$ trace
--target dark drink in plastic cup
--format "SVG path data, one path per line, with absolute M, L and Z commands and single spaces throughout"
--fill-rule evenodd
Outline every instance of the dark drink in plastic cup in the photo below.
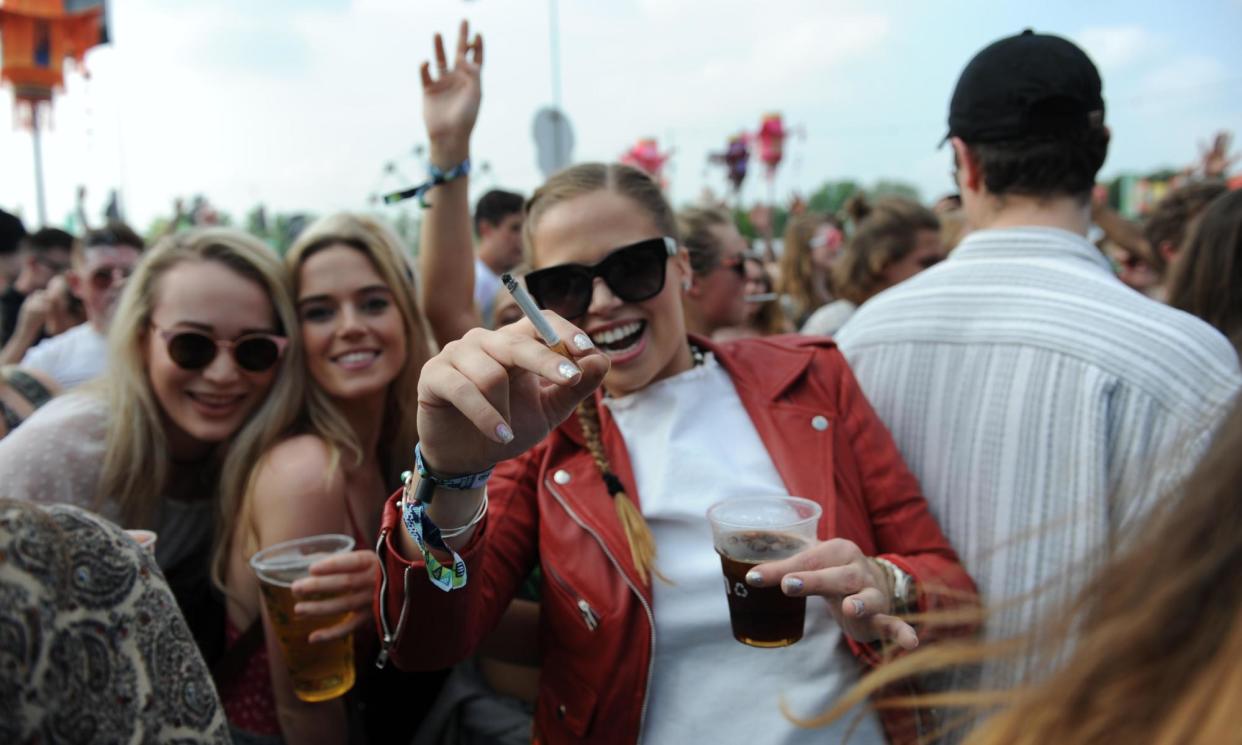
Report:
M 721 559 L 733 635 L 738 641 L 751 646 L 768 648 L 789 646 L 803 637 L 806 597 L 790 598 L 782 592 L 775 578 L 765 587 L 753 587 L 746 582 L 745 576 L 755 565 L 789 557 L 809 547 L 815 540 L 815 531 L 821 511 L 819 505 L 811 501 L 792 497 L 757 497 L 729 500 L 715 504 L 707 513 L 712 524 L 715 548 Z

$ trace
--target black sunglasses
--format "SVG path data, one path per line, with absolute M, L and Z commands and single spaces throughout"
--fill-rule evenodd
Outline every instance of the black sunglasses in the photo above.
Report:
M 593 296 L 594 278 L 600 277 L 615 296 L 625 302 L 639 302 L 652 298 L 664 288 L 668 257 L 677 255 L 677 240 L 667 236 L 645 240 L 616 249 L 596 265 L 566 264 L 551 267 L 529 273 L 524 278 L 527 288 L 541 308 L 551 310 L 568 319 L 582 317 L 588 310 Z
M 249 334 L 235 341 L 218 340 L 201 332 L 163 329 L 152 324 L 166 344 L 169 356 L 181 369 L 194 371 L 205 368 L 212 363 L 221 348 L 229 350 L 238 366 L 249 372 L 264 372 L 274 366 L 279 359 L 288 341 L 286 337 L 269 334 Z

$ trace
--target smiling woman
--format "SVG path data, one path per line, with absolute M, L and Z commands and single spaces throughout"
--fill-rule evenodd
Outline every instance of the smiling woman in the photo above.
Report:
M 534 268 L 525 283 L 568 350 L 562 355 L 542 343 L 528 319 L 493 331 L 477 329 L 448 345 L 422 369 L 418 409 L 421 459 L 407 494 L 396 494 L 385 508 L 381 548 L 387 572 L 380 601 L 394 634 L 392 657 L 398 665 L 427 670 L 460 661 L 489 633 L 529 572 L 538 566 L 546 579 L 539 618 L 542 664 L 533 725 L 539 742 L 820 742 L 844 739 L 846 726 L 830 733 L 798 731 L 780 716 L 781 695 L 797 710 L 833 700 L 866 664 L 879 661 L 873 642 L 889 640 L 907 649 L 931 638 L 892 615 L 961 603 L 973 589 L 891 441 L 832 342 L 813 339 L 745 340 L 722 346 L 687 333 L 684 306 L 693 272 L 672 211 L 657 185 L 645 174 L 624 165 L 580 164 L 553 176 L 527 203 L 524 240 Z M 820 543 L 787 560 L 754 565 L 738 594 L 772 592 L 810 600 L 805 638 L 796 649 L 753 650 L 735 642 L 706 510 L 713 502 L 730 497 L 793 493 L 815 501 L 830 518 L 818 526 Z M 422 578 L 430 562 L 411 531 L 420 504 L 461 559 L 465 584 L 445 593 Z M 863 711 L 849 741 L 869 744 L 911 738 L 910 721 L 887 720 Z M 729 702 L 743 686 L 748 694 L 744 710 Z M 455 259 L 467 272 L 471 257 L 466 248 Z
M 240 491 L 265 442 L 289 426 L 302 401 L 301 342 L 284 336 L 297 322 L 280 263 L 265 246 L 240 231 L 212 229 L 170 236 L 147 253 L 126 285 L 110 329 L 109 369 L 103 380 L 47 404 L 0 444 L 0 480 L 11 497 L 38 502 L 67 502 L 92 509 L 126 528 L 153 528 L 158 532 L 155 555 L 209 664 L 217 661 L 224 652 L 223 609 L 209 583 L 209 555 L 224 552 L 220 539 L 213 542 L 214 511 L 227 501 L 220 497 Z
M 284 257 L 289 291 L 296 303 L 300 329 L 289 342 L 306 351 L 298 373 L 309 373 L 300 417 L 272 440 L 229 509 L 229 553 L 221 569 L 229 596 L 227 620 L 232 638 L 243 640 L 257 627 L 267 642 L 245 652 L 240 675 L 220 692 L 236 739 L 247 742 L 328 743 L 409 741 L 423 708 L 430 705 L 443 675 L 406 675 L 371 665 L 378 642 L 369 610 L 378 570 L 374 547 L 384 500 L 396 487 L 417 441 L 416 412 L 419 371 L 430 355 L 433 338 L 424 317 L 432 308 L 418 305 L 409 252 L 392 230 L 371 217 L 340 213 L 320 219 L 305 230 Z M 348 534 L 360 549 L 327 559 L 328 568 L 293 582 L 294 613 L 349 613 L 352 619 L 309 635 L 311 644 L 339 639 L 352 631 L 356 652 L 356 682 L 347 700 L 337 698 L 311 703 L 297 697 L 255 575 L 248 563 L 255 552 L 278 543 L 325 533 Z M 424 118 L 430 142 L 429 159 L 444 172 L 468 160 L 468 145 L 477 112 L 482 41 L 461 24 L 456 56 L 450 68 L 441 35 L 435 37 L 437 73 L 434 78 L 425 62 L 422 72 Z M 424 283 L 436 286 L 437 333 L 452 339 L 477 321 L 470 286 L 454 287 L 453 279 L 472 280 L 473 272 L 451 278 L 434 259 L 445 247 L 471 249 L 465 168 L 461 176 L 437 186 L 432 205 L 423 218 Z

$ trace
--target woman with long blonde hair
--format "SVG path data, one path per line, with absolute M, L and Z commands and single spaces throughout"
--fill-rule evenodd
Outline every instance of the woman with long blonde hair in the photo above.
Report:
M 248 488 L 232 494 L 229 549 L 218 567 L 228 594 L 228 632 L 231 641 L 240 647 L 252 628 L 261 628 L 267 644 L 250 649 L 241 674 L 220 692 L 236 737 L 248 742 L 335 743 L 409 739 L 396 733 L 391 722 L 379 726 L 365 716 L 397 713 L 367 700 L 362 732 L 351 732 L 348 705 L 385 693 L 373 681 L 378 640 L 365 612 L 354 625 L 311 635 L 312 644 L 354 629 L 359 681 L 348 701 L 340 699 L 311 703 L 297 697 L 256 578 L 247 562 L 257 551 L 280 542 L 325 533 L 350 534 L 359 548 L 371 548 L 377 535 L 383 501 L 398 485 L 418 440 L 416 411 L 419 373 L 435 344 L 419 303 L 406 247 L 391 229 L 373 217 L 339 213 L 316 221 L 299 236 L 284 258 L 296 307 L 307 379 L 303 416 L 272 440 L 249 478 Z M 477 108 L 481 39 L 468 40 L 468 28 L 463 24 L 455 67 L 440 64 L 440 81 L 424 80 L 424 112 L 432 138 L 431 161 L 446 170 L 465 159 Z M 294 585 L 294 594 L 311 595 L 294 610 L 343 611 L 364 605 L 373 591 L 376 561 L 373 552 L 353 552 L 333 561 L 341 576 L 305 578 Z M 466 178 L 457 178 L 436 188 L 426 222 L 433 230 L 450 217 L 467 217 Z M 440 308 L 460 297 L 460 322 L 473 321 L 471 292 L 439 296 Z M 421 700 L 413 695 L 398 713 L 412 732 Z M 461 335 L 466 330 L 440 324 L 442 333 Z M 433 122 L 450 131 L 442 137 Z
M 1050 618 L 1058 619 L 1040 641 L 960 642 L 918 651 L 865 678 L 828 713 L 803 724 L 820 727 L 846 715 L 849 706 L 879 692 L 887 684 L 917 675 L 987 660 L 1036 655 L 1050 667 L 1061 666 L 1041 680 L 1014 691 L 951 691 L 918 698 L 878 698 L 875 705 L 884 709 L 953 706 L 976 712 L 1004 707 L 967 737 L 967 745 L 1018 745 L 1120 743 L 1139 745 L 1224 745 L 1242 743 L 1242 665 L 1242 515 L 1242 404 L 1240 400 L 1221 426 L 1214 443 L 1197 468 L 1176 492 L 1158 503 L 1154 512 L 1087 584 L 1075 602 Z
M 238 231 L 220 228 L 183 233 L 165 239 L 148 252 L 128 281 L 110 328 L 108 373 L 100 381 L 49 402 L 0 444 L 0 479 L 10 497 L 42 502 L 66 502 L 91 509 L 127 528 L 152 528 L 159 533 L 155 554 L 210 665 L 223 654 L 222 607 L 208 580 L 211 552 L 221 552 L 224 535 L 211 533 L 223 496 L 240 493 L 266 442 L 290 425 L 303 399 L 302 342 L 286 333 L 296 328 L 296 314 L 279 260 L 262 243 Z

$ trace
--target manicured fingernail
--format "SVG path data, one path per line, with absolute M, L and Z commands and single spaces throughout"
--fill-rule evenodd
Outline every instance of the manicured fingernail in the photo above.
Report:
M 506 423 L 502 422 L 496 426 L 496 433 L 497 437 L 502 443 L 506 444 L 510 442 L 514 439 L 514 435 L 511 429 Z
M 786 577 L 782 583 L 785 594 L 799 594 L 803 591 L 804 584 L 802 579 L 794 577 Z
M 300 603 L 294 605 L 295 614 L 300 614 L 304 613 L 306 609 L 304 605 Z
M 864 615 L 865 610 L 865 606 L 864 602 L 859 599 L 853 599 L 852 601 L 854 608 L 855 615 L 860 617 Z
M 588 335 L 584 333 L 578 333 L 573 338 L 573 342 L 576 348 L 581 351 L 585 351 L 594 347 L 594 344 Z
M 756 586 L 761 586 L 763 582 L 763 576 L 756 570 L 751 570 L 746 575 L 746 579 L 747 583 Z
M 559 363 L 558 367 L 558 371 L 562 377 L 568 380 L 572 380 L 580 375 L 581 371 L 578 367 L 567 361 Z

